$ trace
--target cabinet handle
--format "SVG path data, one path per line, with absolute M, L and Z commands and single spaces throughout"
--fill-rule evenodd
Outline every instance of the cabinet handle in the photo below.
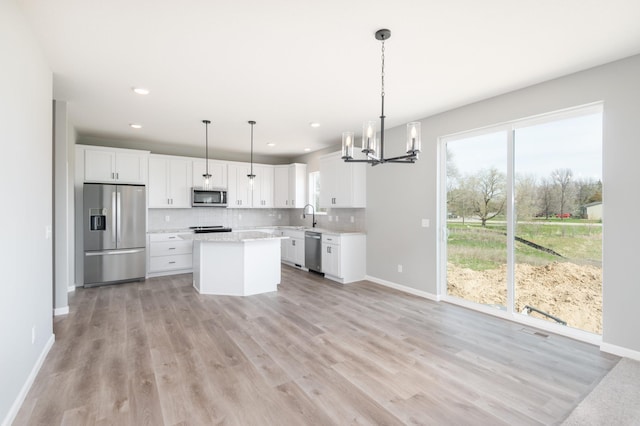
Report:
M 331 248 L 329 245 L 327 248 L 327 253 L 331 254 L 329 253 L 331 253 Z
M 115 179 L 115 173 L 113 172 L 111 173 L 112 179 Z
M 170 237 L 167 238 L 169 239 L 175 239 L 178 237 L 172 236 Z
M 292 245 L 295 246 L 295 240 L 292 240 Z
M 177 262 L 173 261 L 171 261 L 167 263 L 171 264 L 175 264 Z
M 116 180 L 119 180 L 119 173 L 116 172 Z
M 173 247 L 169 247 L 171 248 L 168 248 L 168 250 L 174 250 L 177 248 Z

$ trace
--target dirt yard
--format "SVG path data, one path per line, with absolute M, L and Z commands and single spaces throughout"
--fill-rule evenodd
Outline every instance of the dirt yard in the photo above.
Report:
M 554 262 L 544 266 L 534 266 L 526 264 L 516 265 L 516 310 L 521 313 L 525 305 L 530 305 L 566 321 L 568 326 L 600 334 L 602 330 L 602 272 L 600 268 L 588 265 L 578 265 L 566 262 Z M 475 271 L 448 264 L 448 291 L 451 295 L 484 304 L 506 305 L 506 265 L 498 269 L 482 271 Z M 541 318 L 546 317 L 533 312 L 529 315 Z

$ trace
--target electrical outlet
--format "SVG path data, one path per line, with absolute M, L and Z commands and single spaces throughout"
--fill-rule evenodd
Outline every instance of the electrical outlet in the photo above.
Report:
M 336 222 L 340 221 L 339 220 L 339 216 L 336 216 L 335 219 Z
M 350 216 L 350 222 L 353 223 L 355 222 L 355 218 L 354 216 Z
M 333 216 L 328 216 L 328 221 L 331 222 L 333 221 Z
M 238 219 L 239 221 L 242 220 L 242 215 L 240 214 L 238 214 Z
M 165 222 L 170 222 L 170 217 L 171 216 L 167 215 L 165 217 Z
M 399 264 L 398 263 L 397 269 L 399 273 L 402 273 L 403 271 L 403 265 Z
M 50 226 L 46 226 L 45 229 L 45 239 L 50 240 L 52 236 L 52 227 Z
M 422 227 L 428 228 L 430 225 L 430 220 L 428 219 L 422 219 Z
M 282 219 L 282 215 L 279 213 L 277 217 L 278 217 L 279 220 Z

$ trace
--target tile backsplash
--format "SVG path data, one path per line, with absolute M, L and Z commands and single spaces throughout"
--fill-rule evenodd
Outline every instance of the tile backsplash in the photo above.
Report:
M 211 207 L 213 208 L 161 209 L 148 209 L 148 227 L 150 231 L 170 229 L 185 229 L 193 226 L 220 225 L 235 228 L 263 226 L 311 226 L 311 214 L 307 215 L 306 219 L 302 219 L 302 209 L 233 209 Z M 328 211 L 326 215 L 316 215 L 317 227 L 339 231 L 365 231 L 366 209 L 334 209 Z

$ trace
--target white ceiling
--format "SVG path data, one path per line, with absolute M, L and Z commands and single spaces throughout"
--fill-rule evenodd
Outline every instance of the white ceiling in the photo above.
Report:
M 394 0 L 322 0 L 229 0 L 17 0 L 43 47 L 54 74 L 54 99 L 67 100 L 70 120 L 81 136 L 143 141 L 155 146 L 204 147 L 204 119 L 210 119 L 210 152 L 249 152 L 250 120 L 255 120 L 255 153 L 278 156 L 296 156 L 339 143 L 342 130 L 360 132 L 362 121 L 380 116 L 380 42 L 373 37 L 378 28 L 389 28 L 393 33 L 386 45 L 386 110 L 387 128 L 549 79 L 640 53 L 640 0 Z M 142 85 L 152 92 L 146 96 L 135 95 L 130 88 Z M 128 123 L 142 123 L 142 130 L 131 129 Z M 320 128 L 310 128 L 310 122 L 320 122 Z

